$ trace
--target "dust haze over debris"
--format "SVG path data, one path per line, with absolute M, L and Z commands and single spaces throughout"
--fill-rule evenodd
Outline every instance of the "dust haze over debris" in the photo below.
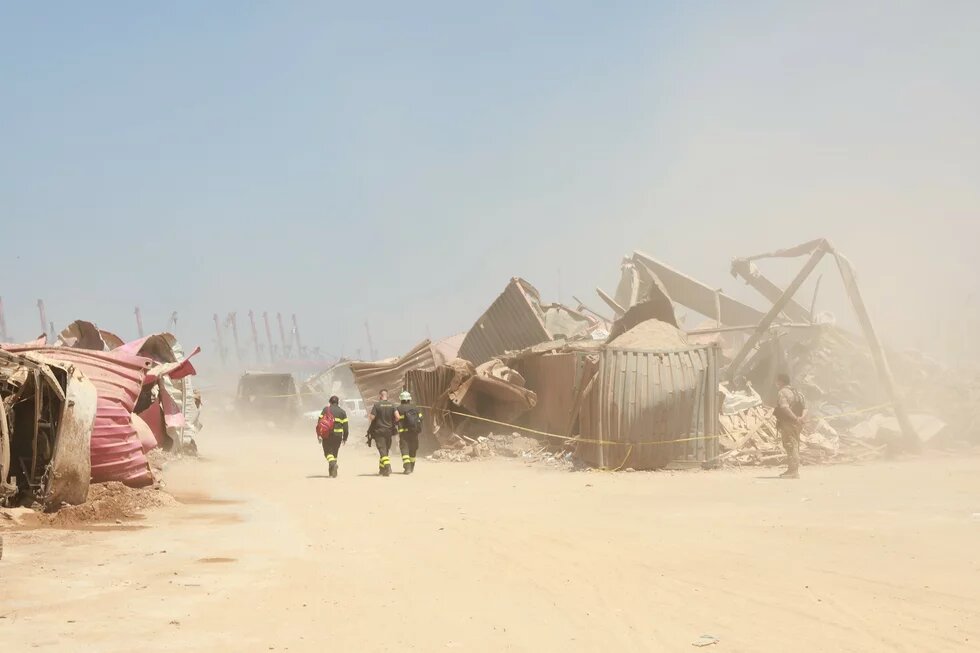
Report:
M 0 109 L 0 207 L 5 235 L 0 284 L 10 335 L 26 340 L 38 331 L 35 301 L 42 296 L 58 329 L 79 316 L 135 330 L 133 306 L 141 303 L 148 331 L 161 330 L 176 309 L 181 340 L 213 346 L 212 313 L 298 313 L 306 341 L 332 354 L 367 352 L 362 321 L 369 320 L 380 355 L 399 354 L 430 332 L 436 338 L 465 330 L 512 275 L 528 278 L 548 297 L 592 299 L 594 285 L 613 286 L 618 258 L 635 248 L 648 251 L 704 280 L 724 280 L 726 292 L 759 306 L 753 291 L 727 276 L 727 260 L 825 235 L 853 260 L 884 339 L 945 356 L 978 346 L 967 335 L 980 310 L 974 249 L 980 240 L 980 162 L 978 4 L 908 5 L 885 2 L 831 2 L 809 7 L 762 1 L 701 7 L 639 3 L 613 9 L 556 3 L 530 11 L 515 2 L 484 8 L 391 4 L 385 7 L 242 7 L 228 3 L 160 12 L 153 7 L 63 6 L 55 13 L 27 4 L 0 9 L 0 47 L 9 65 L 0 74 L 8 99 Z M 838 282 L 826 274 L 817 306 L 849 320 Z M 776 265 L 766 271 L 783 284 L 795 269 Z M 818 273 L 798 296 L 808 302 Z

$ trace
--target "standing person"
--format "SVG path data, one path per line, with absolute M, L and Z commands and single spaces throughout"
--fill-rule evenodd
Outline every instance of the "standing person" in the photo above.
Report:
M 781 436 L 783 446 L 787 454 L 788 469 L 780 476 L 784 478 L 799 479 L 800 450 L 800 440 L 806 408 L 805 397 L 790 385 L 791 381 L 789 376 L 784 373 L 777 376 L 777 384 L 779 388 L 775 413 L 777 420 L 777 428 Z
M 396 407 L 395 416 L 399 438 L 399 445 L 402 456 L 404 474 L 411 474 L 414 470 L 422 425 L 422 411 L 412 403 L 411 393 L 404 391 L 400 395 L 400 404 Z
M 322 410 L 318 423 L 318 427 L 322 424 L 325 431 L 321 436 L 321 428 L 318 429 L 318 433 L 325 457 L 328 463 L 329 474 L 330 478 L 337 478 L 338 466 L 337 458 L 341 444 L 346 443 L 349 433 L 348 417 L 345 410 L 339 407 L 339 398 L 331 395 L 328 406 Z
M 394 405 L 388 401 L 388 390 L 382 389 L 379 394 L 379 399 L 372 408 L 369 424 L 367 440 L 369 447 L 373 439 L 379 453 L 379 473 L 383 476 L 390 476 L 391 468 L 389 454 L 393 435 L 395 431 L 395 423 L 394 419 L 395 409 Z

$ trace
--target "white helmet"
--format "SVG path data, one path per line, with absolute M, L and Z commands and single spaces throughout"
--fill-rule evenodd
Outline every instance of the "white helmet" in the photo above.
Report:
M 412 399 L 411 394 L 407 391 L 402 391 L 399 396 L 400 401 L 411 401 Z

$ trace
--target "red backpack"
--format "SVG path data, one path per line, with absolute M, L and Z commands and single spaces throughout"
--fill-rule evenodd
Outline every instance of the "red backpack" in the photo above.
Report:
M 322 411 L 316 425 L 316 433 L 319 438 L 325 438 L 332 434 L 335 423 L 335 418 L 329 406 Z

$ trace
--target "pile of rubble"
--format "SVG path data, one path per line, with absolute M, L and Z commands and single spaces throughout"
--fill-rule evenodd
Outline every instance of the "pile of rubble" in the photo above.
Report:
M 722 434 L 720 438 L 721 447 L 724 451 L 713 463 L 724 465 L 785 465 L 786 457 L 776 425 L 776 419 L 771 408 L 760 405 L 720 417 Z M 822 419 L 815 422 L 808 422 L 801 436 L 800 457 L 803 464 L 818 464 L 862 462 L 880 457 L 885 453 L 888 445 L 876 443 L 846 432 L 839 432 Z
M 427 459 L 450 462 L 469 462 L 475 460 L 499 457 L 518 459 L 530 463 L 541 463 L 564 468 L 572 468 L 574 464 L 572 452 L 567 450 L 550 450 L 548 446 L 537 439 L 516 433 L 508 434 L 492 434 L 475 438 L 460 438 L 466 443 L 455 447 L 447 447 L 436 450 Z
M 0 527 L 29 528 L 45 526 L 60 528 L 75 528 L 89 524 L 114 522 L 121 523 L 138 518 L 149 509 L 177 506 L 177 500 L 169 494 L 156 487 L 132 488 L 118 482 L 95 483 L 90 486 L 87 501 L 78 505 L 63 504 L 56 512 L 45 512 L 41 509 L 21 508 L 0 508 Z
M 703 283 L 640 251 L 622 259 L 619 283 L 612 294 L 596 289 L 609 317 L 579 302 L 576 307 L 545 303 L 530 283 L 515 277 L 466 333 L 435 343 L 426 340 L 400 358 L 371 362 L 351 361 L 344 364 L 369 410 L 380 388 L 409 390 L 426 412 L 423 446 L 437 450 L 433 458 L 460 461 L 498 455 L 494 432 L 514 429 L 533 441 L 538 449 L 520 455 L 564 457 L 571 450 L 577 459 L 595 467 L 647 469 L 723 464 L 779 464 L 785 459 L 771 408 L 776 402 L 776 375 L 787 371 L 809 404 L 801 451 L 802 461 L 813 464 L 865 461 L 894 451 L 914 451 L 926 442 L 955 437 L 980 442 L 980 376 L 953 376 L 925 357 L 885 350 L 866 310 L 851 263 L 826 240 L 816 240 L 788 249 L 733 261 L 731 270 L 769 302 L 762 311 L 722 293 L 717 285 Z M 823 258 L 834 261 L 860 329 L 857 336 L 835 326 L 833 316 L 815 310 L 817 295 L 804 306 L 794 298 Z M 757 264 L 761 259 L 807 257 L 806 263 L 785 290 L 763 276 Z M 336 388 L 342 377 L 332 370 L 329 381 Z M 326 387 L 326 376 L 307 385 Z

